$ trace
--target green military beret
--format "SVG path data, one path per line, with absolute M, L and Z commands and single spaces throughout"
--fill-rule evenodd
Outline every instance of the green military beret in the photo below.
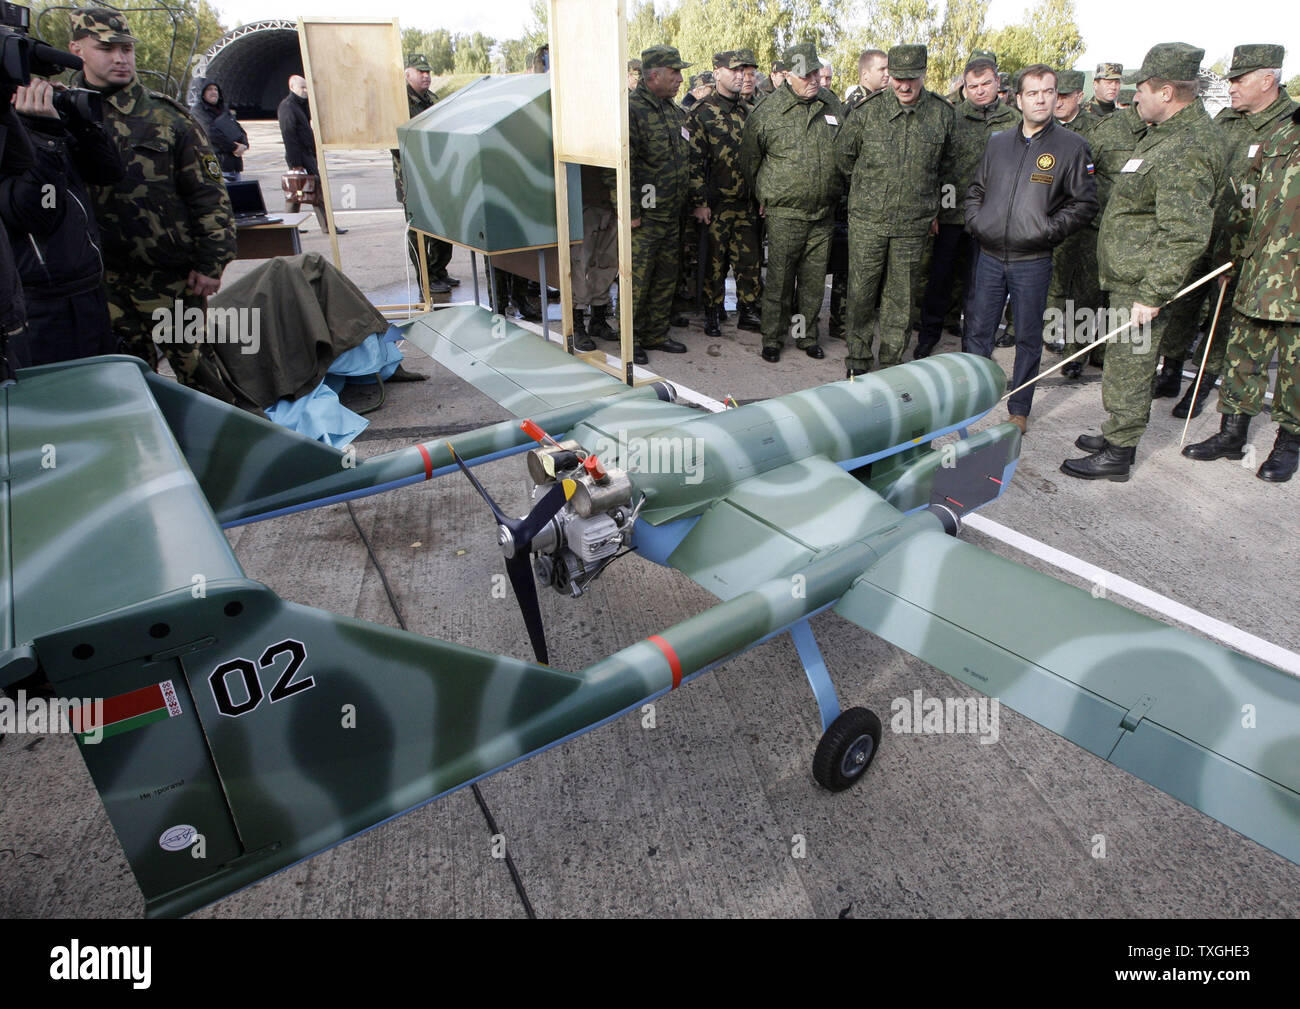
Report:
M 432 69 L 425 55 L 417 53 L 411 54 L 406 58 L 405 67 L 432 73 Z
M 1225 76 L 1231 79 L 1257 69 L 1281 69 L 1286 51 L 1280 44 L 1241 44 L 1234 49 L 1231 64 Z
M 1094 80 L 1122 80 L 1123 76 L 1123 69 L 1122 64 L 1111 62 L 1098 63 L 1094 76 Z
M 1066 95 L 1083 90 L 1085 81 L 1083 72 L 1075 70 L 1064 70 L 1057 73 L 1057 94 Z
M 645 73 L 656 68 L 684 69 L 694 65 L 682 61 L 678 50 L 672 46 L 653 46 L 643 50 L 641 57 L 642 68 Z
M 119 12 L 102 8 L 84 8 L 70 12 L 71 40 L 79 40 L 90 36 L 103 43 L 133 43 L 137 40 L 132 35 L 124 16 Z
M 749 49 L 738 49 L 725 54 L 728 58 L 728 62 L 723 65 L 731 69 L 740 69 L 746 67 L 757 67 L 757 62 L 753 51 Z
M 795 44 L 787 48 L 783 55 L 783 61 L 787 67 L 789 72 L 800 77 L 806 77 L 820 72 L 820 60 L 813 42 L 809 41 Z
M 1191 81 L 1197 78 L 1205 50 L 1182 43 L 1161 43 L 1154 46 L 1148 51 L 1136 76 L 1135 84 L 1139 84 L 1153 77 L 1173 81 Z
M 627 69 L 629 73 L 635 72 L 640 73 L 642 69 L 642 62 L 638 59 L 630 59 L 627 65 Z
M 925 45 L 897 45 L 890 48 L 888 55 L 888 70 L 891 77 L 899 79 L 912 79 L 923 75 L 927 67 L 928 54 Z

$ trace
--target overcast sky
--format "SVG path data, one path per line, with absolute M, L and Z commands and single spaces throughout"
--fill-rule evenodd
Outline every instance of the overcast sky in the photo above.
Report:
M 1128 68 L 1136 68 L 1149 47 L 1161 41 L 1183 41 L 1206 49 L 1206 66 L 1229 54 L 1234 45 L 1244 42 L 1279 42 L 1289 47 L 1283 75 L 1288 79 L 1300 71 L 1300 5 L 1293 1 L 1264 4 L 1256 0 L 1227 5 L 1220 0 L 1183 0 L 1173 3 L 1109 0 L 1076 0 L 1077 17 L 1087 48 L 1075 66 L 1084 70 L 1103 60 L 1119 60 Z M 480 31 L 497 39 L 519 37 L 531 18 L 529 0 L 480 0 L 476 3 L 435 6 L 423 0 L 376 0 L 368 16 L 396 16 L 404 27 L 430 28 L 445 27 L 454 32 Z M 301 12 L 338 17 L 357 13 L 356 0 L 214 0 L 226 23 L 232 26 L 255 20 L 278 17 L 295 18 Z M 1033 4 L 1024 0 L 992 0 L 988 21 L 993 27 L 1017 22 Z

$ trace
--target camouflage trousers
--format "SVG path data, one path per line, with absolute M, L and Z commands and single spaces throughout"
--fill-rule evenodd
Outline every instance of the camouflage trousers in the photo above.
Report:
M 635 343 L 644 348 L 652 348 L 666 339 L 670 323 L 672 305 L 679 274 L 681 228 L 679 219 L 661 220 L 642 217 L 640 225 L 632 229 L 633 319 Z
M 1268 321 L 1246 316 L 1234 310 L 1225 353 L 1227 365 L 1220 394 L 1219 413 L 1255 416 L 1262 411 L 1268 383 L 1268 366 L 1275 352 L 1278 357 L 1278 374 L 1271 415 L 1281 428 L 1291 433 L 1300 434 L 1300 323 Z
M 762 287 L 760 274 L 761 252 L 757 212 L 750 206 L 721 204 L 713 211 L 708 229 L 709 257 L 704 274 L 704 308 L 721 308 L 724 300 L 726 274 L 731 270 L 735 272 L 738 307 L 745 306 L 757 314 L 760 309 Z
M 877 366 L 872 349 L 878 297 L 881 332 L 878 366 L 882 368 L 900 364 L 910 338 L 912 309 L 921 275 L 925 235 L 881 237 L 862 220 L 850 216 L 850 259 L 847 324 L 847 367 L 869 370 Z
M 831 216 L 815 221 L 770 216 L 766 219 L 768 235 L 768 267 L 763 289 L 761 330 L 763 347 L 783 348 L 788 333 L 800 350 L 818 344 L 820 316 L 825 295 L 826 278 L 833 224 Z
M 183 331 L 177 333 L 176 304 L 179 299 L 182 313 L 191 309 L 206 310 L 208 299 L 188 293 L 186 289 L 187 279 L 175 280 L 161 273 L 127 274 L 106 268 L 105 279 L 110 324 L 123 352 L 139 357 L 152 368 L 156 367 L 159 350 L 165 356 L 179 381 L 226 402 L 235 401 L 223 377 L 224 373 L 210 344 L 184 342 Z
M 1137 445 L 1150 419 L 1152 388 L 1167 321 L 1162 311 L 1148 327 L 1130 327 L 1108 342 L 1102 379 L 1102 403 L 1109 415 L 1102 425 L 1102 435 L 1116 447 L 1133 447 Z M 1120 320 L 1127 320 L 1129 311 L 1136 298 L 1136 291 L 1109 291 L 1112 321 L 1117 325 Z
M 1053 269 L 1043 327 L 1043 344 L 1065 343 L 1067 355 L 1105 334 L 1104 298 L 1098 278 L 1097 245 L 1098 231 L 1086 226 L 1062 242 L 1053 252 Z
M 610 305 L 610 288 L 618 273 L 617 218 L 612 208 L 583 206 L 583 242 L 570 246 L 570 264 L 573 302 L 575 307 L 606 306 Z
M 1163 357 L 1180 361 L 1188 358 L 1199 334 L 1199 326 L 1207 307 L 1212 320 L 1219 289 L 1216 281 L 1211 281 L 1175 302 L 1161 313 L 1169 315 L 1168 329 L 1161 345 L 1160 352 Z M 1237 281 L 1233 276 L 1224 295 L 1223 304 L 1210 346 L 1210 352 L 1206 364 L 1207 372 L 1218 375 L 1224 372 L 1232 303 Z M 1194 270 L 1191 279 L 1195 280 L 1215 267 L 1207 259 Z M 1199 367 L 1201 359 L 1197 356 L 1194 366 Z M 1206 322 L 1206 335 L 1210 331 Z M 1200 349 L 1204 352 L 1203 342 Z

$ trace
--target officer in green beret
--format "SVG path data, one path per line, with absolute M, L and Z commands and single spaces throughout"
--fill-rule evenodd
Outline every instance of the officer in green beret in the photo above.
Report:
M 136 74 L 135 40 L 122 13 L 100 7 L 71 11 L 71 50 L 85 65 L 71 84 L 102 93 L 105 128 L 120 150 L 126 171 L 120 182 L 91 186 L 100 229 L 111 326 L 126 351 L 154 365 L 160 349 L 182 382 L 229 402 L 234 400 L 220 375 L 210 345 L 185 343 L 175 308 L 204 310 L 207 297 L 219 291 L 224 267 L 235 258 L 235 232 L 232 211 L 217 158 L 203 132 L 182 104 L 142 86 Z
M 646 351 L 651 349 L 684 354 L 687 346 L 668 337 L 673 297 L 677 285 L 681 261 L 682 219 L 689 196 L 691 148 L 685 112 L 673 101 L 682 83 L 681 70 L 692 65 L 683 61 L 677 49 L 662 45 L 648 48 L 641 53 L 642 79 L 629 98 L 629 144 L 632 221 L 634 360 L 640 365 L 648 362 Z
M 1108 323 L 1131 322 L 1107 350 L 1103 375 L 1103 405 L 1108 414 L 1099 436 L 1082 435 L 1075 444 L 1093 454 L 1062 463 L 1064 474 L 1086 479 L 1128 480 L 1135 460 L 1137 445 L 1149 421 L 1152 388 L 1164 327 L 1164 304 L 1188 282 L 1211 243 L 1216 207 L 1226 176 L 1227 152 L 1198 94 L 1198 74 L 1204 50 L 1182 43 L 1161 43 L 1149 50 L 1139 71 L 1136 98 L 1139 114 L 1148 127 L 1111 191 L 1098 236 L 1099 281 L 1111 300 Z
M 890 88 L 866 99 L 851 115 L 836 144 L 840 169 L 849 180 L 849 276 L 846 368 L 849 376 L 901 363 L 910 335 L 911 308 L 921 279 L 921 266 L 926 236 L 938 231 L 942 184 L 955 178 L 955 113 L 945 100 L 924 87 L 928 52 L 923 45 L 898 45 L 888 53 Z M 878 359 L 871 351 L 879 298 L 881 338 Z
M 833 94 L 820 86 L 820 62 L 813 42 L 804 42 L 789 47 L 782 56 L 789 69 L 784 83 L 754 109 L 746 121 L 740 152 L 741 167 L 765 217 L 768 236 L 768 266 L 762 302 L 763 360 L 777 363 L 788 336 L 812 358 L 825 358 L 819 342 L 819 320 L 824 294 L 835 206 L 842 190 L 842 179 L 836 167 L 835 139 L 843 119 L 843 107 Z
M 1228 150 L 1228 183 L 1218 207 L 1214 253 L 1205 260 L 1206 271 L 1225 261 L 1239 262 L 1258 202 L 1257 196 L 1247 178 L 1253 160 L 1267 138 L 1292 115 L 1297 105 L 1282 86 L 1281 67 L 1286 53 L 1282 45 L 1257 43 L 1236 46 L 1228 72 L 1230 107 L 1221 111 L 1213 122 L 1221 131 Z M 1199 389 L 1194 381 L 1173 411 L 1174 417 L 1198 416 L 1224 368 L 1227 343 L 1223 329 L 1213 338 Z M 1188 297 L 1190 304 L 1180 318 L 1181 326 L 1170 329 L 1170 337 L 1162 351 L 1180 370 L 1196 334 L 1196 321 L 1210 292 L 1203 297 Z M 1231 273 L 1224 306 L 1232 304 L 1238 272 Z
M 1116 111 L 1116 100 L 1121 88 L 1123 73 L 1122 64 L 1113 62 L 1098 63 L 1093 79 L 1094 89 L 1094 97 L 1087 107 L 1098 120 L 1110 115 Z

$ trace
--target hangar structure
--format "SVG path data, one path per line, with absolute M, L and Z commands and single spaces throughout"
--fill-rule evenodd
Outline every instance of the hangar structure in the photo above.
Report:
M 189 105 L 198 99 L 200 88 L 209 80 L 216 81 L 221 87 L 228 105 L 240 119 L 275 119 L 278 104 L 287 93 L 287 79 L 294 74 L 303 74 L 304 68 L 301 54 L 296 20 L 268 19 L 243 25 L 229 31 L 200 57 L 195 67 L 185 99 Z

